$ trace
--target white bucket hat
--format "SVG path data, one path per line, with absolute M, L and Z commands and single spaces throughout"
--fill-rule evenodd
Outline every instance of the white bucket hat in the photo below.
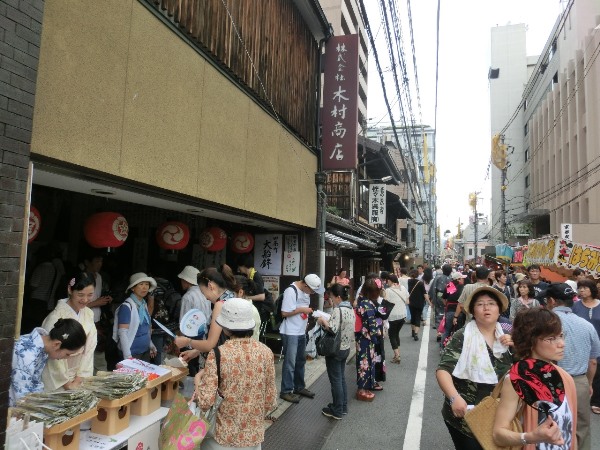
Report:
M 192 266 L 185 266 L 183 270 L 179 273 L 178 278 L 182 279 L 186 281 L 192 285 L 196 286 L 198 285 L 197 280 L 197 276 L 200 271 L 196 268 Z
M 312 291 L 313 291 L 317 294 L 323 294 L 325 290 L 325 289 L 322 284 L 320 277 L 315 274 L 309 274 L 305 276 L 304 281 Z
M 239 298 L 232 298 L 225 301 L 222 307 L 219 315 L 216 319 L 217 324 L 226 329 L 233 331 L 244 331 L 254 329 L 256 324 L 253 317 L 252 302 Z
M 126 291 L 126 292 L 132 289 L 136 285 L 142 282 L 150 282 L 150 287 L 149 292 L 151 292 L 157 287 L 157 283 L 154 278 L 147 276 L 144 272 L 139 272 L 130 276 L 130 283 Z

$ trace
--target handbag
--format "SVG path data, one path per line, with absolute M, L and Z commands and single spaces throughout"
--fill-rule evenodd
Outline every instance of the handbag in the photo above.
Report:
M 213 438 L 215 434 L 216 424 L 216 419 L 218 411 L 224 399 L 219 390 L 220 384 L 220 352 L 217 346 L 213 349 L 215 356 L 217 371 L 217 377 L 218 381 L 217 388 L 215 396 L 215 400 L 213 404 L 204 414 L 204 418 L 208 424 L 208 428 L 206 436 L 208 438 Z
M 341 337 L 342 315 L 340 310 L 339 322 L 339 326 L 336 333 L 334 333 L 329 330 L 324 329 L 322 334 L 316 339 L 316 350 L 318 355 L 323 356 L 334 356 L 339 352 L 341 343 Z
M 493 429 L 497 408 L 499 404 L 499 398 L 505 376 L 498 383 L 491 394 L 483 399 L 472 409 L 466 412 L 464 418 L 475 437 L 484 450 L 520 450 L 522 446 L 501 447 L 495 444 L 493 440 Z M 512 431 L 519 433 L 523 432 L 521 420 L 520 407 L 517 413 L 511 422 L 510 426 Z

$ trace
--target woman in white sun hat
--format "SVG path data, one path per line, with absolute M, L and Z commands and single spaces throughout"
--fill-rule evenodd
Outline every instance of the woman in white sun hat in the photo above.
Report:
M 182 288 L 185 292 L 182 298 L 179 318 L 183 318 L 187 312 L 193 309 L 198 309 L 203 312 L 206 317 L 208 323 L 210 323 L 212 311 L 211 303 L 202 293 L 198 285 L 197 277 L 200 272 L 198 269 L 192 266 L 185 266 L 183 270 L 179 273 L 178 278 L 180 279 Z
M 142 272 L 131 275 L 129 285 L 125 293 L 131 294 L 116 311 L 113 332 L 113 339 L 118 345 L 124 359 L 133 357 L 150 363 L 150 358 L 155 356 L 157 351 L 151 340 L 151 320 L 145 299 L 149 292 L 153 291 L 157 286 L 156 280 Z
M 251 338 L 255 325 L 252 302 L 239 298 L 232 298 L 223 303 L 216 321 L 229 338 L 225 343 L 209 353 L 205 367 L 195 376 L 196 390 L 201 410 L 207 410 L 214 404 L 217 387 L 224 398 L 217 414 L 215 435 L 213 439 L 205 439 L 202 443 L 201 449 L 260 449 L 264 438 L 264 418 L 269 412 L 277 407 L 274 363 L 272 351 L 265 345 Z M 215 350 L 219 356 L 218 363 Z

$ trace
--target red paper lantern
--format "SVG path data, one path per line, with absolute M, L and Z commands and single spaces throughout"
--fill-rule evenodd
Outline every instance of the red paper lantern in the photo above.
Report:
M 121 214 L 114 212 L 104 212 L 92 215 L 87 220 L 84 226 L 84 236 L 89 245 L 94 248 L 117 248 L 124 244 L 128 236 L 128 224 L 126 220 Z
M 156 234 L 156 239 L 159 246 L 160 247 L 167 250 L 183 250 L 187 245 L 190 238 L 190 232 L 188 226 L 182 222 L 170 221 L 164 223 L 158 227 Z
M 202 247 L 206 250 L 212 252 L 216 252 L 221 250 L 226 247 L 227 236 L 224 230 L 217 227 L 210 227 L 202 232 L 200 236 L 200 242 Z
M 231 249 L 233 252 L 242 254 L 251 252 L 254 246 L 254 239 L 251 233 L 247 232 L 236 232 L 232 237 Z
M 38 210 L 34 206 L 30 206 L 30 210 L 28 228 L 28 243 L 31 243 L 36 238 L 40 231 L 41 227 L 41 216 Z

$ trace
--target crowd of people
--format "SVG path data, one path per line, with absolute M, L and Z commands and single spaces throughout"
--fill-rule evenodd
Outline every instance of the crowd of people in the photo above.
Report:
M 573 279 L 563 283 L 547 283 L 540 278 L 541 268 L 533 264 L 522 272 L 463 266 L 422 267 L 367 274 L 354 293 L 345 269 L 338 270 L 326 288 L 319 277 L 311 273 L 283 288 L 278 309 L 249 257 L 238 260 L 237 274 L 227 265 L 205 268 L 183 267 L 178 276 L 183 294 L 177 304 L 177 318 L 182 318 L 191 310 L 202 310 L 207 322 L 207 333 L 196 336 L 177 335 L 170 349 L 188 361 L 200 407 L 206 410 L 213 404 L 217 389 L 225 399 L 218 413 L 215 437 L 205 440 L 202 448 L 259 448 L 264 438 L 263 420 L 277 406 L 276 396 L 289 403 L 299 403 L 301 398 L 315 398 L 305 383 L 307 333 L 317 294 L 326 294 L 331 314 L 319 314 L 310 323 L 339 336 L 339 348 L 324 358 L 331 389 L 331 401 L 321 409 L 324 416 L 341 421 L 348 412 L 349 385 L 344 374 L 348 358 L 355 350 L 357 401 L 372 402 L 386 380 L 386 338 L 393 352 L 388 362 L 401 365 L 400 330 L 410 322 L 412 340 L 418 341 L 422 327 L 429 323 L 437 330 L 441 358 L 435 374 L 444 397 L 442 416 L 457 449 L 481 449 L 464 416 L 499 385 L 503 388 L 492 434 L 496 445 L 538 448 L 590 449 L 590 413 L 600 414 L 600 372 L 595 371 L 600 353 L 600 303 L 597 283 L 576 271 Z M 42 322 L 17 340 L 13 360 L 11 404 L 30 392 L 76 389 L 84 378 L 100 370 L 112 369 L 119 360 L 131 357 L 160 364 L 166 343 L 155 338 L 153 321 L 166 306 L 152 294 L 159 285 L 158 279 L 141 272 L 132 274 L 118 307 L 102 286 L 102 257 L 90 254 L 72 276 L 66 276 L 66 297 L 56 302 L 44 318 L 36 311 L 34 319 Z M 275 385 L 273 352 L 260 341 L 261 325 L 279 313 L 283 363 L 279 394 Z M 536 398 L 527 388 L 537 383 L 550 393 L 544 398 Z M 523 432 L 517 433 L 509 426 L 516 416 L 523 422 Z M 107 308 L 112 312 L 109 331 L 104 322 Z M 53 281 L 48 289 L 60 291 Z

